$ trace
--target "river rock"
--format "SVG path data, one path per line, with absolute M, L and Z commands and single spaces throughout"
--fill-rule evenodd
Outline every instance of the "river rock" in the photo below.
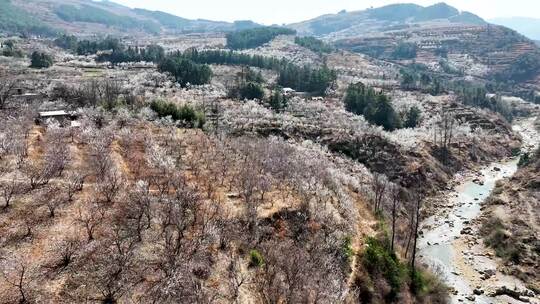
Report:
M 497 288 L 493 294 L 491 295 L 494 297 L 502 295 L 506 295 L 520 301 L 525 302 L 530 302 L 529 298 L 530 296 L 534 296 L 534 293 L 527 290 L 523 290 L 511 289 L 505 286 L 500 286 L 502 287 Z
M 477 288 L 473 290 L 473 293 L 476 295 L 481 295 L 485 292 L 484 291 L 478 288 Z
M 460 233 L 460 234 L 465 235 L 471 235 L 472 233 L 472 228 L 470 227 L 466 227 L 462 229 Z
M 481 180 L 477 178 L 478 179 L 474 179 L 473 182 L 474 183 L 479 185 L 482 186 L 484 185 L 484 181 Z
M 497 270 L 491 269 L 487 269 L 485 270 L 480 274 L 483 274 L 481 278 L 482 280 L 486 280 L 490 278 L 495 275 L 496 271 Z

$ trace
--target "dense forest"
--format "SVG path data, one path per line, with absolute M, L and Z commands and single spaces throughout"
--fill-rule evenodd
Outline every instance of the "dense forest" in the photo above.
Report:
M 132 62 L 149 62 L 160 63 L 165 57 L 165 53 L 164 49 L 160 46 L 156 45 L 151 45 L 144 47 L 131 47 L 131 46 L 126 49 L 118 49 L 114 50 L 110 53 L 103 53 L 98 56 L 96 60 L 99 62 L 110 62 L 113 66 L 119 63 Z
M 62 48 L 70 51 L 79 55 L 92 55 L 97 53 L 100 51 L 112 51 L 121 50 L 126 47 L 121 43 L 119 39 L 111 37 L 110 36 L 102 39 L 89 40 L 85 39 L 84 40 L 80 40 L 76 37 L 72 35 L 67 35 L 65 34 L 60 36 L 54 40 L 55 45 Z
M 182 56 L 195 62 L 209 64 L 221 64 L 246 65 L 266 69 L 271 69 L 279 72 L 278 84 L 283 87 L 289 87 L 299 91 L 308 92 L 317 95 L 324 95 L 327 89 L 331 87 L 337 78 L 336 72 L 324 66 L 321 68 L 315 68 L 307 65 L 301 67 L 284 60 L 256 55 L 248 55 L 230 51 L 199 51 L 191 49 L 181 54 L 177 52 L 177 56 Z
M 346 110 L 359 115 L 363 115 L 366 120 L 376 125 L 381 126 L 385 129 L 391 131 L 402 127 L 402 122 L 399 116 L 394 109 L 389 97 L 382 92 L 377 92 L 372 88 L 360 83 L 352 84 L 348 87 L 344 100 Z M 417 122 L 408 120 L 407 123 L 410 127 L 416 127 Z M 415 119 L 419 119 L 417 115 Z
M 332 46 L 314 37 L 295 37 L 295 43 L 306 48 L 307 48 L 316 53 L 331 53 L 334 49 Z
M 259 28 L 256 28 L 238 31 L 227 34 L 227 46 L 231 49 L 235 50 L 244 49 L 255 48 L 264 44 L 270 41 L 279 35 L 294 35 L 296 32 L 290 29 L 277 27 L 263 27 Z
M 159 63 L 158 70 L 162 72 L 166 72 L 170 73 L 181 86 L 185 88 L 188 84 L 197 85 L 208 84 L 212 76 L 212 71 L 209 66 L 202 64 L 198 64 L 188 59 L 180 57 L 172 57 L 168 57 Z

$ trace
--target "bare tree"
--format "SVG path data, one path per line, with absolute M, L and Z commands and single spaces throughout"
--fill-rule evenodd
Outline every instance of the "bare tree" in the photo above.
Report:
M 56 134 L 49 139 L 46 144 L 47 146 L 44 157 L 44 161 L 46 165 L 48 171 L 52 177 L 58 177 L 62 175 L 64 170 L 68 163 L 70 158 L 70 154 L 66 143 L 63 138 L 64 133 L 59 133 L 61 134 Z
M 396 223 L 398 215 L 397 215 L 401 200 L 401 190 L 399 186 L 398 185 L 394 185 L 391 190 L 392 208 L 391 217 L 392 215 L 392 228 L 391 247 L 391 251 L 394 252 L 394 248 L 396 232 Z
M 48 184 L 52 176 L 51 176 L 54 172 L 49 171 L 50 167 L 45 166 L 41 163 L 36 162 L 32 161 L 27 163 L 23 166 L 22 170 L 27 177 L 30 186 L 32 190 L 45 185 Z
M 113 140 L 112 135 L 105 132 L 100 132 L 92 139 L 91 146 L 91 151 L 90 166 L 96 176 L 96 180 L 102 180 L 105 176 L 109 169 L 113 167 L 114 164 L 110 154 L 110 146 Z
M 14 142 L 13 147 L 13 153 L 15 154 L 17 167 L 21 169 L 25 163 L 28 157 L 28 144 L 25 138 L 19 138 Z
M 411 268 L 413 272 L 413 274 L 416 270 L 416 263 L 415 265 L 416 260 L 417 246 L 417 242 L 419 235 L 419 228 L 421 220 L 420 215 L 420 211 L 422 207 L 422 203 L 423 199 L 419 196 L 418 195 L 414 197 L 415 207 L 415 214 L 414 235 L 414 240 L 412 249 Z
M 75 193 L 82 191 L 84 186 L 84 182 L 85 176 L 80 173 L 76 172 L 73 172 L 68 174 L 66 178 L 64 183 L 61 184 L 65 193 L 67 197 L 68 202 L 71 202 Z
M 105 175 L 103 179 L 98 181 L 95 187 L 96 192 L 105 203 L 114 203 L 117 197 L 121 191 L 123 183 L 123 179 L 118 171 L 114 169 L 109 169 Z
M 116 80 L 108 81 L 104 81 L 101 83 L 102 101 L 104 103 L 104 107 L 108 109 L 112 109 L 115 105 L 118 100 L 118 99 L 122 93 L 120 81 L 115 79 Z
M 230 295 L 229 297 L 232 302 L 237 303 L 238 301 L 240 289 L 241 287 L 250 283 L 248 275 L 243 271 L 241 266 L 241 262 L 238 258 L 234 257 L 230 257 L 230 262 L 227 268 L 228 283 L 228 287 Z
M 142 241 L 142 234 L 144 230 L 150 229 L 152 218 L 152 213 L 151 206 L 152 196 L 150 192 L 149 184 L 141 181 L 137 183 L 136 188 L 128 194 L 127 202 L 120 212 L 121 216 L 126 222 L 127 220 L 129 226 L 133 226 L 136 232 L 138 242 Z
M 17 181 L 15 176 L 11 176 L 13 177 L 8 181 L 4 182 L 0 182 L 0 194 L 4 200 L 4 204 L 3 209 L 5 210 L 10 207 L 10 204 L 14 197 L 21 192 L 23 186 Z
M 55 259 L 54 263 L 51 267 L 54 269 L 62 269 L 68 267 L 74 260 L 78 251 L 80 250 L 81 246 L 81 242 L 76 238 L 72 237 L 68 237 L 61 240 L 54 244 L 51 251 L 54 256 L 55 254 Z
M 374 208 L 376 213 L 381 212 L 380 208 L 382 207 L 383 200 L 388 186 L 388 182 L 387 178 L 383 175 L 381 174 L 375 173 L 372 180 L 371 185 L 372 190 L 374 195 Z
M 68 199 L 58 186 L 49 186 L 42 190 L 40 194 L 36 200 L 38 206 L 46 206 L 49 212 L 49 217 L 54 218 L 56 214 L 56 210 L 69 201 Z
M 90 205 L 84 208 L 78 208 L 78 215 L 75 221 L 81 224 L 85 231 L 87 236 L 87 241 L 89 242 L 93 241 L 95 237 L 95 233 L 96 229 L 100 226 L 105 216 L 105 209 L 100 206 L 96 203 L 92 202 L 87 202 L 86 205 Z
M 12 95 L 12 90 L 15 86 L 18 80 L 14 79 L 2 78 L 4 79 L 0 79 L 0 110 L 3 110 L 9 101 Z
M 436 146 L 440 149 L 444 162 L 448 161 L 450 151 L 450 147 L 453 139 L 457 122 L 453 113 L 445 111 L 441 115 L 439 121 L 436 122 L 434 129 L 434 142 Z
M 27 265 L 18 261 L 14 261 L 10 262 L 6 261 L 6 262 L 12 264 L 5 266 L 1 273 L 5 281 L 8 285 L 16 290 L 18 294 L 18 304 L 24 304 L 29 303 L 29 283 L 30 283 L 28 274 L 29 270 Z

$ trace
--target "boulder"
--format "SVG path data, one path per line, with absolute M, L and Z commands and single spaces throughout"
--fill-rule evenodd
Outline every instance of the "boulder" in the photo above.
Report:
M 470 227 L 466 227 L 462 229 L 460 233 L 460 234 L 465 235 L 471 235 L 472 233 L 472 228 Z
M 467 296 L 466 299 L 470 301 L 474 302 L 476 298 L 474 295 L 469 295 L 471 296 Z

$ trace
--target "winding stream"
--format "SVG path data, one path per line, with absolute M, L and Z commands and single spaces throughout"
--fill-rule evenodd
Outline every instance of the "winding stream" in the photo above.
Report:
M 438 272 L 443 279 L 454 291 L 452 295 L 452 303 L 523 303 L 508 297 L 500 298 L 493 298 L 488 296 L 490 288 L 502 286 L 525 288 L 525 284 L 514 277 L 506 276 L 497 272 L 497 262 L 482 245 L 482 241 L 473 235 L 477 233 L 473 223 L 481 214 L 481 203 L 489 196 L 497 181 L 513 175 L 517 170 L 518 157 L 493 163 L 474 174 L 464 176 L 458 174 L 455 178 L 459 185 L 445 196 L 446 206 L 442 212 L 427 219 L 423 224 L 424 236 L 419 240 L 420 258 L 436 272 Z M 529 150 L 538 145 L 538 136 L 533 127 L 535 117 L 517 121 L 512 128 L 522 136 L 524 149 Z M 474 276 L 482 275 L 485 273 L 490 274 L 489 281 L 470 279 Z M 474 294 L 475 289 L 486 291 L 482 294 Z M 464 228 L 472 232 L 462 234 Z M 531 303 L 539 303 L 535 299 L 531 299 Z

